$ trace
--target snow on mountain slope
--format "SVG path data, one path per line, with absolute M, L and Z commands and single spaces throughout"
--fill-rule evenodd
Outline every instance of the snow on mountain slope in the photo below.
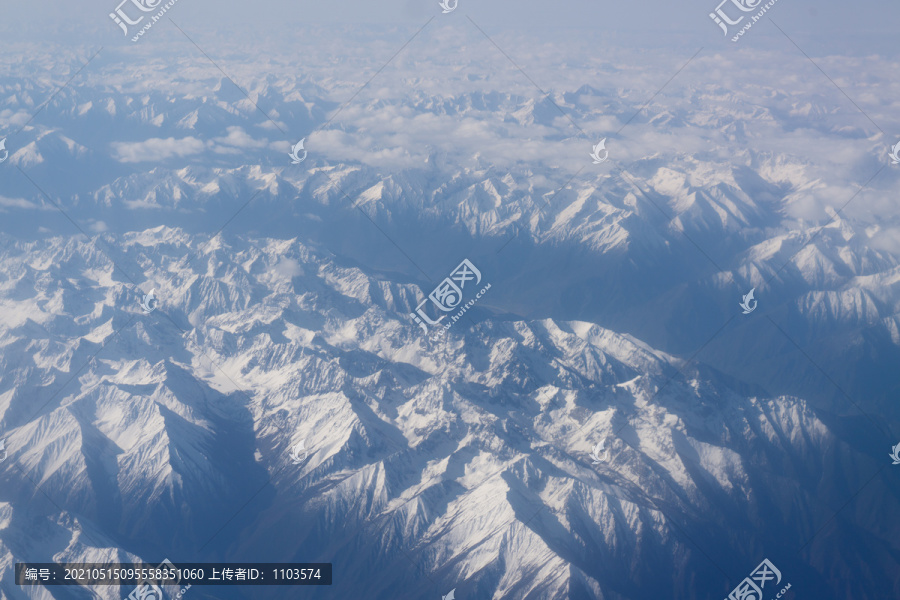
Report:
M 427 285 L 401 252 L 371 252 L 385 238 L 371 227 L 370 218 L 430 275 L 444 268 L 446 248 L 476 246 L 486 255 L 481 261 L 501 277 L 491 300 L 496 309 L 522 317 L 584 319 L 633 334 L 671 352 L 688 355 L 708 341 L 717 323 L 725 323 L 741 294 L 756 286 L 762 306 L 813 359 L 828 371 L 845 359 L 821 353 L 828 338 L 876 337 L 880 356 L 895 357 L 897 344 L 890 341 L 899 310 L 889 283 L 898 264 L 897 252 L 879 242 L 890 229 L 891 217 L 881 229 L 842 215 L 831 223 L 784 220 L 784 204 L 814 184 L 803 165 L 786 156 L 753 158 L 759 165 L 737 168 L 718 158 L 706 161 L 642 159 L 608 173 L 583 174 L 561 189 L 571 177 L 522 167 L 447 170 L 446 160 L 435 154 L 424 167 L 388 173 L 362 165 L 330 165 L 313 156 L 306 171 L 259 165 L 233 168 L 194 165 L 174 170 L 156 166 L 151 172 L 124 176 L 63 207 L 88 231 L 127 231 L 155 223 L 173 224 L 194 231 L 215 231 L 226 222 L 235 231 L 315 240 L 371 269 L 407 272 L 409 277 Z M 830 384 L 818 385 L 814 374 L 799 379 L 744 371 L 742 356 L 729 351 L 753 343 L 745 338 L 737 344 L 715 340 L 705 360 L 731 375 L 748 377 L 775 392 L 811 395 L 833 394 Z M 21 177 L 15 184 L 31 190 L 20 201 L 9 200 L 9 224 L 23 231 L 35 226 L 60 232 L 72 226 Z M 855 398 L 865 395 L 866 382 L 846 371 L 841 385 Z M 785 372 L 809 369 L 808 359 L 795 351 Z M 881 393 L 868 407 L 873 412 L 895 410 Z M 545 294 L 525 294 L 534 279 L 545 282 Z M 97 204 L 103 206 L 103 219 L 93 217 Z
M 844 336 L 889 336 L 897 311 L 885 303 L 877 311 L 851 303 L 844 310 L 810 303 L 807 291 L 838 293 L 856 277 L 876 277 L 897 267 L 897 213 L 889 202 L 898 180 L 893 170 L 882 171 L 888 141 L 854 108 L 819 80 L 794 76 L 809 69 L 808 59 L 759 47 L 749 65 L 739 54 L 700 53 L 666 89 L 653 94 L 685 60 L 670 48 L 664 60 L 635 65 L 635 49 L 604 43 L 577 49 L 582 39 L 555 45 L 505 36 L 496 42 L 526 60 L 530 78 L 549 84 L 543 96 L 476 30 L 434 23 L 414 41 L 415 59 L 402 54 L 363 91 L 358 79 L 390 45 L 383 32 L 355 31 L 352 49 L 326 31 L 306 30 L 285 49 L 275 39 L 203 43 L 241 89 L 210 64 L 197 62 L 195 47 L 180 39 L 167 50 L 106 50 L 77 83 L 53 96 L 40 118 L 9 139 L 10 157 L 2 171 L 4 230 L 14 233 L 49 231 L 68 235 L 71 224 L 54 213 L 43 193 L 57 201 L 86 231 L 134 231 L 161 224 L 211 233 L 260 192 L 235 225 L 256 234 L 280 223 L 286 234 L 342 245 L 334 250 L 363 262 L 372 255 L 369 236 L 337 240 L 326 227 L 314 238 L 310 219 L 347 222 L 352 204 L 360 207 L 409 253 L 437 264 L 445 245 L 477 242 L 528 252 L 529 275 L 547 280 L 548 294 L 529 299 L 510 281 L 495 292 L 502 311 L 531 318 L 584 319 L 632 334 L 670 352 L 687 355 L 707 340 L 702 323 L 692 322 L 679 332 L 679 320 L 696 306 L 696 296 L 739 294 L 770 279 L 839 209 L 852 238 L 830 240 L 819 256 L 808 248 L 768 286 L 763 306 L 795 313 L 800 346 L 813 353 L 838 321 Z M 53 81 L 33 81 L 32 72 L 46 70 L 60 52 L 29 46 L 28 71 L 17 66 L 1 84 L 4 107 L 23 123 L 54 89 Z M 866 81 L 855 81 L 860 97 L 888 99 L 893 63 L 885 57 L 868 57 Z M 818 63 L 836 78 L 854 76 L 854 60 L 828 56 Z M 286 149 L 305 135 L 310 156 L 301 168 L 287 168 Z M 607 136 L 612 160 L 600 167 L 588 164 L 590 145 Z M 887 132 L 895 112 L 878 103 L 863 108 Z M 614 297 L 593 291 L 589 274 L 619 281 Z M 723 350 L 717 367 L 737 375 L 736 361 Z M 559 276 L 558 261 L 571 262 L 578 281 Z M 369 264 L 380 269 L 409 269 L 404 256 L 389 264 Z M 722 298 L 714 318 L 729 315 L 734 301 Z M 298 44 L 307 59 L 299 72 L 294 61 Z M 861 393 L 863 382 L 847 381 L 842 384 Z M 850 316 L 864 313 L 873 318 L 862 323 Z M 792 389 L 787 381 L 776 381 L 774 389 Z M 766 64 L 791 64 L 774 72 Z
M 0 169 L 0 428 L 10 455 L 0 466 L 3 562 L 0 594 L 49 599 L 49 592 L 12 586 L 10 559 L 114 559 L 333 561 L 337 583 L 320 597 L 436 598 L 456 587 L 459 598 L 723 598 L 764 556 L 773 560 L 804 597 L 898 598 L 894 507 L 900 494 L 885 461 L 898 420 L 898 344 L 896 170 L 887 166 L 885 131 L 896 129 L 892 58 L 814 57 L 860 104 L 850 103 L 802 56 L 761 48 L 730 53 L 671 47 L 657 56 L 604 42 L 580 49 L 507 34 L 491 37 L 449 22 L 425 28 L 405 53 L 395 54 L 408 32 L 293 31 L 289 41 L 195 38 L 214 65 L 184 40 L 127 51 L 108 48 L 63 89 L 58 89 L 94 52 L 31 47 L 0 78 L 0 114 L 9 124 L 9 158 Z M 474 260 L 493 285 L 489 294 L 440 343 L 425 339 L 408 314 L 464 255 Z M 192 598 L 281 598 L 284 590 L 191 590 Z M 303 138 L 310 155 L 301 166 L 290 165 L 286 151 Z M 755 287 L 760 310 L 740 316 L 736 302 Z M 587 152 L 606 137 L 611 161 L 593 166 Z M 161 307 L 145 316 L 137 303 L 154 288 Z M 289 454 L 302 441 L 309 453 L 295 465 Z M 521 61 L 515 69 L 497 45 Z M 72 221 L 93 240 L 75 237 Z
M 839 598 L 837 576 L 868 560 L 873 547 L 894 548 L 887 524 L 891 515 L 855 514 L 872 496 L 856 498 L 835 525 L 831 516 L 874 475 L 886 493 L 880 503 L 897 500 L 900 489 L 881 472 L 885 445 L 863 421 L 818 411 L 798 397 L 771 397 L 702 366 L 657 351 L 636 339 L 586 322 L 497 320 L 478 312 L 439 342 L 427 340 L 408 315 L 422 294 L 416 285 L 388 277 L 375 277 L 322 249 L 293 240 L 238 238 L 206 240 L 176 229 L 158 228 L 86 243 L 57 237 L 25 244 L 6 237 L 2 243 L 3 301 L 0 395 L 9 459 L 0 465 L 5 501 L 18 507 L 39 496 L 57 521 L 69 514 L 90 524 L 100 540 L 149 560 L 331 561 L 342 575 L 321 597 L 390 597 L 402 588 L 412 597 L 437 597 L 455 586 L 460 597 L 575 598 L 722 597 L 765 555 L 820 598 Z M 0 532 L 0 539 L 17 559 L 25 550 L 11 542 L 26 537 L 52 555 L 64 548 L 55 537 L 76 535 L 73 524 L 42 534 L 13 519 Z M 859 598 L 889 597 L 899 591 L 882 553 L 870 579 L 854 579 Z M 96 244 L 109 244 L 124 272 L 142 273 L 141 288 L 156 289 L 161 306 L 147 316 L 139 310 L 140 291 L 122 278 Z M 222 588 L 220 598 L 275 598 L 280 591 Z M 310 454 L 294 466 L 289 450 L 302 439 Z M 9 582 L 9 564 L 0 585 L 9 598 L 27 597 Z M 609 453 L 594 466 L 588 453 L 602 440 Z M 868 542 L 835 545 L 847 537 Z

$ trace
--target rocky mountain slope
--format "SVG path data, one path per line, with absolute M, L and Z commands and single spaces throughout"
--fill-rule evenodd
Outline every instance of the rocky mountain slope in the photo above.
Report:
M 320 247 L 295 240 L 224 238 L 205 240 L 176 229 L 158 228 L 89 243 L 56 237 L 24 245 L 7 237 L 2 248 L 2 425 L 11 457 L 1 464 L 6 518 L 0 537 L 8 554 L 1 587 L 9 598 L 30 597 L 10 583 L 12 560 L 41 553 L 55 560 L 98 560 L 127 552 L 148 560 L 333 561 L 336 584 L 318 597 L 387 597 L 403 588 L 413 597 L 438 597 L 456 587 L 458 597 L 584 598 L 722 597 L 765 556 L 775 562 L 797 590 L 840 599 L 840 581 L 867 563 L 871 578 L 853 575 L 857 598 L 896 595 L 889 556 L 891 510 L 900 490 L 884 469 L 886 441 L 866 419 L 825 412 L 794 396 L 773 397 L 704 366 L 666 355 L 631 337 L 580 321 L 498 319 L 481 309 L 438 342 L 426 338 L 408 315 L 421 295 L 418 286 L 366 273 Z M 283 590 L 193 588 L 197 598 L 275 598 Z M 143 315 L 139 299 L 153 287 L 161 304 Z M 303 440 L 309 456 L 296 466 L 290 458 L 291 447 Z M 118 247 L 117 269 L 97 247 Z M 606 451 L 597 462 L 589 454 L 602 441 Z M 140 272 L 139 289 L 121 275 Z M 851 494 L 875 477 L 846 507 Z

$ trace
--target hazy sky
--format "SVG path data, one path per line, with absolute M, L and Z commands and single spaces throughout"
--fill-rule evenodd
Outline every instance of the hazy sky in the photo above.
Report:
M 633 0 L 613 2 L 602 0 L 557 0 L 538 2 L 531 0 L 459 0 L 459 8 L 452 15 L 441 15 L 437 0 L 275 0 L 179 0 L 169 14 L 176 22 L 193 28 L 242 29 L 260 28 L 276 35 L 290 34 L 298 25 L 327 22 L 345 23 L 414 24 L 424 22 L 430 16 L 465 20 L 467 15 L 486 28 L 544 29 L 554 27 L 581 27 L 597 32 L 672 34 L 700 44 L 724 44 L 723 35 L 708 16 L 720 0 L 686 0 L 679 2 L 656 0 Z M 836 53 L 843 53 L 848 42 L 838 40 L 857 33 L 863 44 L 875 34 L 893 37 L 900 31 L 900 3 L 883 0 L 861 0 L 851 3 L 835 0 L 779 0 L 768 13 L 774 21 L 792 35 L 807 37 L 823 52 L 830 48 Z M 6 37 L 19 37 L 32 30 L 51 29 L 53 22 L 66 24 L 64 29 L 80 40 L 106 31 L 114 44 L 118 32 L 107 16 L 121 0 L 43 0 L 39 3 L 6 0 L 0 4 L 0 27 L 6 31 Z M 765 24 L 759 37 L 777 31 L 770 22 Z

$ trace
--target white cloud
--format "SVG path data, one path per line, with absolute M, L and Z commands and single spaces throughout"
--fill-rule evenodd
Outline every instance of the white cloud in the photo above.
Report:
M 201 154 L 207 150 L 219 154 L 239 154 L 248 150 L 264 148 L 270 145 L 270 141 L 256 139 L 251 136 L 240 126 L 229 126 L 226 130 L 226 135 L 213 138 L 205 142 L 196 137 L 191 136 L 179 139 L 173 137 L 165 138 L 153 138 L 140 142 L 112 142 L 116 160 L 126 163 L 149 162 L 160 162 L 169 159 Z
M 35 210 L 48 210 L 50 207 L 44 207 L 22 198 L 11 198 L 3 196 L 0 196 L 0 209 L 7 208 L 15 208 Z
M 180 139 L 170 137 L 165 139 L 159 138 L 150 138 L 141 142 L 115 142 L 111 144 L 115 152 L 116 160 L 127 163 L 148 162 L 159 162 L 174 157 L 182 157 L 202 153 L 206 146 L 204 142 L 194 137 L 188 137 Z
M 280 275 L 287 278 L 303 275 L 303 270 L 300 264 L 296 260 L 292 259 L 284 258 L 275 266 L 274 271 Z
M 228 146 L 241 149 L 263 148 L 269 144 L 266 140 L 259 140 L 255 139 L 245 132 L 243 128 L 239 126 L 231 126 L 227 128 L 227 136 L 221 137 L 213 138 L 213 142 L 222 146 Z M 220 149 L 215 150 L 220 152 Z

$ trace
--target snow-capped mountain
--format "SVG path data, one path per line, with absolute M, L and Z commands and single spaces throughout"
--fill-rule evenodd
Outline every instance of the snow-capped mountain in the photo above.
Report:
M 687 598 L 725 596 L 737 577 L 767 556 L 792 578 L 830 599 L 842 573 L 870 560 L 873 545 L 893 544 L 885 528 L 900 490 L 882 471 L 884 439 L 873 439 L 867 422 L 816 410 L 803 398 L 773 396 L 659 351 L 631 337 L 586 322 L 495 319 L 484 311 L 437 343 L 424 336 L 408 315 L 421 293 L 415 285 L 372 276 L 321 249 L 293 240 L 234 238 L 207 241 L 179 230 L 159 228 L 105 241 L 121 250 L 118 260 L 146 267 L 146 278 L 133 288 L 94 243 L 55 238 L 23 245 L 6 237 L 3 247 L 4 294 L 2 372 L 3 426 L 11 459 L 2 463 L 7 519 L 0 538 L 13 558 L 24 561 L 25 539 L 58 533 L 47 560 L 107 560 L 118 546 L 146 559 L 333 562 L 337 580 L 321 597 L 387 597 L 400 586 L 419 598 L 456 588 L 461 597 L 638 598 L 664 594 Z M 841 514 L 876 507 L 866 518 L 830 519 L 852 490 L 875 476 L 884 496 L 863 495 Z M 220 589 L 217 598 L 280 597 L 281 591 Z M 896 593 L 884 570 L 858 597 Z M 147 315 L 140 311 L 140 290 L 155 289 L 160 308 Z M 290 448 L 302 439 L 310 453 L 300 466 L 289 460 Z M 608 451 L 600 464 L 591 464 L 590 449 L 601 440 Z M 857 540 L 843 546 L 839 565 L 828 548 L 842 538 Z M 7 597 L 24 598 L 23 592 L 4 582 Z
M 699 74 L 725 59 L 703 54 L 642 112 L 643 90 L 613 65 L 615 55 L 600 65 L 570 65 L 563 88 L 545 96 L 470 48 L 488 42 L 440 28 L 425 30 L 418 47 L 433 64 L 410 81 L 402 57 L 348 104 L 356 61 L 340 66 L 326 86 L 314 73 L 293 73 L 279 51 L 261 54 L 255 69 L 238 61 L 227 71 L 242 89 L 217 70 L 195 70 L 193 58 L 173 57 L 180 70 L 170 71 L 156 50 L 146 59 L 155 78 L 134 78 L 125 63 L 111 61 L 84 72 L 85 82 L 56 93 L 40 118 L 9 139 L 10 159 L 1 166 L 3 229 L 15 235 L 72 234 L 72 223 L 57 210 L 55 203 L 87 233 L 139 231 L 161 225 L 210 234 L 226 224 L 230 231 L 315 241 L 369 269 L 403 273 L 424 288 L 448 267 L 448 256 L 470 247 L 497 276 L 490 304 L 504 313 L 528 317 L 584 320 L 634 335 L 656 347 L 686 357 L 703 348 L 702 360 L 733 376 L 763 385 L 772 392 L 827 398 L 835 411 L 847 401 L 821 373 L 840 370 L 838 386 L 872 412 L 899 416 L 891 396 L 897 388 L 898 300 L 894 290 L 899 256 L 897 215 L 889 200 L 897 185 L 896 169 L 885 165 L 886 140 L 869 122 L 816 86 L 750 66 L 733 75 L 741 87 L 710 82 Z M 740 297 L 754 286 L 769 323 L 734 324 L 727 340 L 712 335 L 730 318 Z M 15 81 L 7 84 L 7 106 L 24 114 L 53 92 Z M 762 330 L 781 343 L 771 360 L 746 361 Z M 609 136 L 610 162 L 598 167 L 587 161 L 594 134 Z M 291 144 L 304 137 L 311 156 L 299 167 L 285 159 Z M 891 61 L 877 59 L 865 92 L 875 95 Z M 851 75 L 853 64 L 835 60 L 828 71 Z M 583 82 L 598 68 L 611 78 L 605 84 Z M 875 369 L 843 370 L 849 355 Z M 893 122 L 890 111 L 867 111 L 879 124 Z M 335 50 L 321 39 L 312 56 Z M 611 137 L 610 118 L 628 127 Z M 461 49 L 455 55 L 437 51 L 451 42 Z M 529 71 L 536 78 L 546 67 L 536 62 Z M 530 293 L 534 280 L 544 283 L 541 294 Z M 51 59 L 39 54 L 30 60 L 39 66 Z
M 221 40 L 202 35 L 133 48 L 7 47 L 22 59 L 0 78 L 0 115 L 9 155 L 0 165 L 0 432 L 8 457 L 0 462 L 0 596 L 11 598 L 123 598 L 128 589 L 16 586 L 14 562 L 332 562 L 334 585 L 300 592 L 319 598 L 416 598 L 571 599 L 724 598 L 765 558 L 777 565 L 791 597 L 874 599 L 900 597 L 896 509 L 900 491 L 887 452 L 897 443 L 900 342 L 900 215 L 894 205 L 898 171 L 887 160 L 892 111 L 896 61 L 889 57 L 816 57 L 816 64 L 844 86 L 805 76 L 811 58 L 766 48 L 725 52 L 676 47 L 652 61 L 633 49 L 604 45 L 587 52 L 508 34 L 492 36 L 459 20 L 399 32 L 303 30 L 286 50 L 271 40 Z M 466 258 L 490 288 L 443 336 L 416 321 L 417 307 Z M 296 588 L 195 586 L 190 599 L 299 598 Z M 594 165 L 588 152 L 604 138 L 609 161 Z M 302 138 L 309 157 L 293 165 L 287 153 Z M 745 315 L 738 304 L 752 288 L 759 305 Z M 859 105 L 844 101 L 850 79 Z

